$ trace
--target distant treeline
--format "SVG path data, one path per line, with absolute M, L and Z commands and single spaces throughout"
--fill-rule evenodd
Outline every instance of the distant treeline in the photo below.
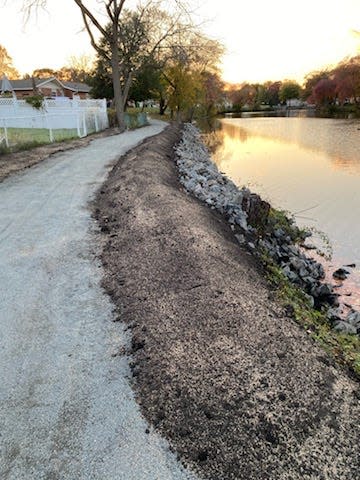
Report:
M 259 110 L 287 104 L 290 100 L 299 100 L 309 105 L 313 105 L 320 111 L 324 113 L 335 113 L 343 109 L 359 114 L 360 106 L 360 55 L 350 58 L 346 58 L 333 68 L 309 73 L 306 77 L 303 85 L 291 80 L 279 81 L 269 81 L 262 84 L 254 84 L 246 83 L 239 85 L 228 85 L 226 95 L 232 111 L 240 111 L 244 109 Z

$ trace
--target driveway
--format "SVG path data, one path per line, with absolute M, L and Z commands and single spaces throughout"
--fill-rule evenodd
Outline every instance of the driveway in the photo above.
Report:
M 5 480 L 143 480 L 193 479 L 178 463 L 165 442 L 152 431 L 141 415 L 129 383 L 129 368 L 126 357 L 116 355 L 128 340 L 123 324 L 115 321 L 112 303 L 101 288 L 102 268 L 97 258 L 98 246 L 96 227 L 88 208 L 88 203 L 105 178 L 114 161 L 145 138 L 159 133 L 165 126 L 162 122 L 154 122 L 151 126 L 116 136 L 95 140 L 87 147 L 56 155 L 24 173 L 12 176 L 0 184 L 0 357 L 1 379 L 0 402 L 0 479 Z

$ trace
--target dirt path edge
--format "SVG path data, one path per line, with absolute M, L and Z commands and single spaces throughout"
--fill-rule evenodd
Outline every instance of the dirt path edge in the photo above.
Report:
M 37 147 L 12 153 L 4 154 L 0 155 L 0 182 L 9 176 L 34 166 L 55 154 L 83 147 L 89 144 L 92 140 L 105 137 L 119 134 L 118 129 L 112 128 L 93 134 L 87 137 L 74 139 L 66 141 L 42 145 Z

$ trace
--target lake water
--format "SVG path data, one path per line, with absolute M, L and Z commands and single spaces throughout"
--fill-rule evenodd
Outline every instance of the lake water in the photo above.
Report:
M 216 134 L 216 147 L 213 157 L 220 170 L 228 175 L 239 186 L 249 186 L 252 191 L 258 193 L 275 207 L 294 213 L 298 225 L 314 227 L 327 235 L 332 245 L 333 255 L 329 265 L 329 280 L 335 283 L 331 276 L 335 268 L 355 263 L 357 267 L 348 269 L 352 272 L 339 291 L 343 294 L 352 292 L 351 296 L 342 299 L 359 310 L 360 306 L 360 121 L 311 118 L 258 118 L 225 119 L 221 121 L 221 127 Z M 312 242 L 319 244 L 321 236 L 315 234 Z

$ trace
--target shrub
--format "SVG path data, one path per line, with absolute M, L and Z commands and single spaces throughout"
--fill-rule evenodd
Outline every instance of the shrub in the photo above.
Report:
M 43 108 L 43 104 L 44 98 L 42 95 L 34 95 L 25 98 L 26 103 L 30 105 L 34 108 L 38 110 L 42 109 Z

